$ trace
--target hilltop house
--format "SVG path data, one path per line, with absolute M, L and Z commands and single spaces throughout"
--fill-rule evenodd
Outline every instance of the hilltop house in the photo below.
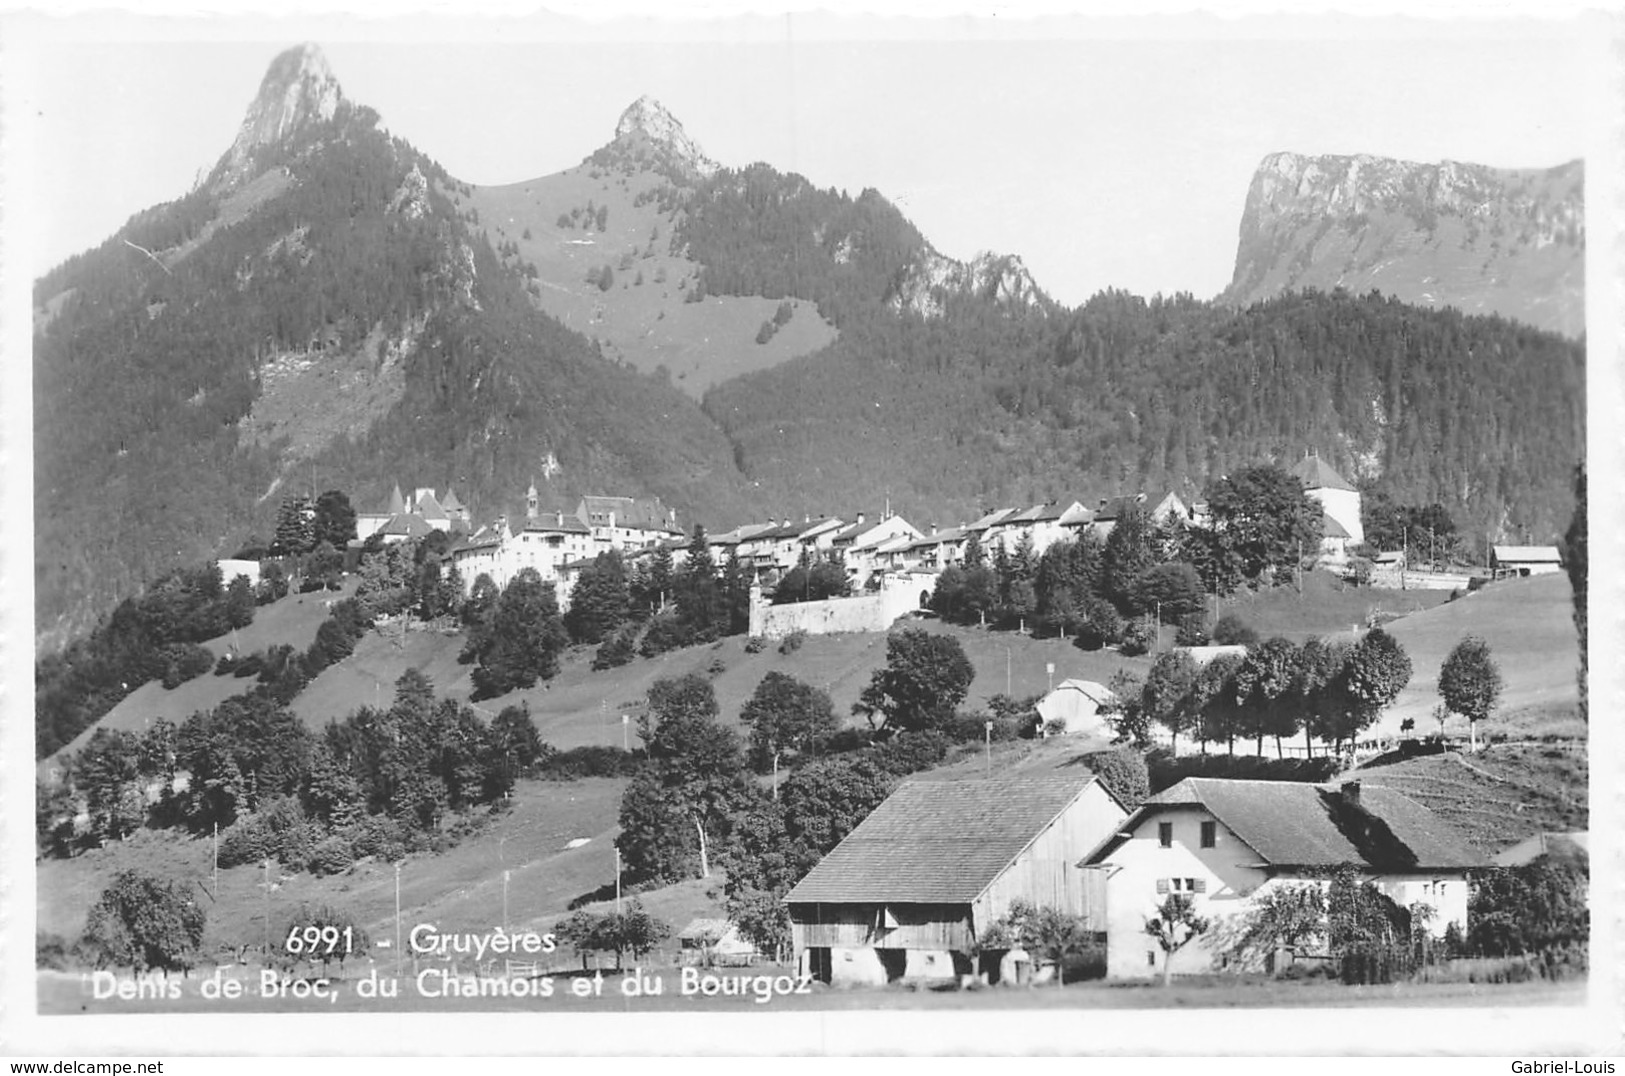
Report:
M 1323 514 L 1321 556 L 1324 561 L 1343 563 L 1347 561 L 1349 548 L 1364 543 L 1360 493 L 1354 487 L 1315 453 L 1306 453 L 1305 457 L 1289 472 L 1303 483 L 1306 495 L 1320 505 Z
M 986 780 L 911 780 L 901 785 L 786 894 L 797 964 L 823 982 L 838 984 L 881 983 L 901 979 L 947 978 L 970 973 L 979 942 L 1017 899 L 1087 917 L 1104 930 L 1104 873 L 1077 867 L 1078 856 L 1117 830 L 1128 813 L 1092 774 L 1023 773 Z M 985 969 L 997 968 L 999 953 L 987 953 Z
M 582 498 L 575 512 L 575 519 L 588 528 L 597 549 L 647 548 L 660 542 L 683 537 L 682 528 L 678 525 L 675 511 L 664 507 L 657 498 L 643 499 L 615 496 L 588 495 Z M 529 495 L 534 497 L 535 489 L 533 484 Z
M 1154 501 L 1145 494 L 1102 499 L 1090 520 L 1090 524 L 1097 538 L 1103 542 L 1115 527 L 1117 521 L 1131 508 L 1137 506 L 1144 507 L 1153 523 L 1161 526 L 1172 520 L 1190 521 L 1191 511 L 1175 491 L 1170 490 Z
M 1183 974 L 1255 968 L 1263 956 L 1233 951 L 1247 913 L 1270 888 L 1293 884 L 1326 884 L 1325 870 L 1349 862 L 1401 908 L 1422 902 L 1436 910 L 1429 931 L 1441 936 L 1452 922 L 1467 929 L 1468 870 L 1489 865 L 1449 825 L 1418 803 L 1397 792 L 1351 780 L 1334 789 L 1305 783 L 1214 779 L 1192 777 L 1149 798 L 1081 863 L 1106 870 L 1108 976 L 1130 978 L 1158 976 L 1166 956 L 1144 932 L 1145 923 L 1169 893 L 1191 893 L 1199 913 L 1213 921 L 1208 931 L 1173 955 L 1173 972 Z
M 468 512 L 449 489 L 443 502 L 436 495 L 435 490 L 426 487 L 416 488 L 410 498 L 403 497 L 398 482 L 394 487 L 388 504 L 383 511 L 358 513 L 356 517 L 357 543 L 363 543 L 376 534 L 387 544 L 425 536 L 432 531 L 451 532 L 466 532 L 469 525 Z

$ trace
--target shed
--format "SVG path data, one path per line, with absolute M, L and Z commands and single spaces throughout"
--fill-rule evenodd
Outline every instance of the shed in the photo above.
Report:
M 685 964 L 696 965 L 709 963 L 725 966 L 742 966 L 754 963 L 761 955 L 757 947 L 741 934 L 737 925 L 728 919 L 699 917 L 693 920 L 678 934 L 680 960 Z
M 1498 573 L 1524 576 L 1555 573 L 1562 570 L 1562 557 L 1556 546 L 1530 546 L 1496 545 L 1492 547 L 1492 567 Z
M 881 983 L 904 978 L 944 978 L 970 973 L 979 940 L 1016 899 L 1085 917 L 1093 930 L 1104 931 L 1104 876 L 1078 865 L 1083 854 L 1114 832 L 1128 813 L 1091 773 L 1017 773 L 990 779 L 938 780 L 918 779 L 904 783 L 847 836 L 786 895 L 798 965 L 826 983 Z M 1000 953 L 983 953 L 985 969 L 997 968 Z
M 1100 712 L 1116 703 L 1116 697 L 1109 689 L 1097 682 L 1079 679 L 1068 679 L 1063 681 L 1039 701 L 1036 708 L 1046 726 L 1053 721 L 1063 722 L 1065 734 L 1093 733 L 1106 733 L 1110 731 Z

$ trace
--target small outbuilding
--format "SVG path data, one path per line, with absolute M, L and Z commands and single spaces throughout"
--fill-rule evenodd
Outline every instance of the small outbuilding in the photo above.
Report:
M 1510 575 L 1525 576 L 1555 573 L 1562 570 L 1562 560 L 1560 552 L 1555 546 L 1529 546 L 1495 545 L 1492 549 L 1492 568 L 1497 576 Z
M 1115 695 L 1105 686 L 1093 681 L 1078 679 L 1068 679 L 1063 681 L 1038 702 L 1036 708 L 1046 728 L 1053 722 L 1061 723 L 1063 734 L 1077 734 L 1110 733 L 1109 728 L 1102 715 L 1102 710 L 1109 710 L 1116 701 Z
M 786 894 L 798 967 L 824 982 L 840 985 L 882 984 L 903 979 L 950 979 L 980 970 L 995 977 L 1004 953 L 983 950 L 979 942 L 1017 899 L 1085 918 L 1093 931 L 1105 930 L 1104 873 L 1079 866 L 1082 855 L 1118 829 L 1128 812 L 1094 775 L 1081 771 L 1021 773 L 988 779 L 906 781 Z
M 678 935 L 680 961 L 685 965 L 698 966 L 743 966 L 754 964 L 761 955 L 756 946 L 741 934 L 737 925 L 727 918 L 701 918 L 693 919 Z

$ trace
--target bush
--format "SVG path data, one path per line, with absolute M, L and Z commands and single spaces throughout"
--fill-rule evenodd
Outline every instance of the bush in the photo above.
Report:
M 1121 653 L 1125 656 L 1138 656 L 1146 654 L 1150 650 L 1151 637 L 1141 622 L 1135 620 L 1126 625 L 1123 631 L 1119 648 Z
M 639 761 L 635 753 L 607 745 L 587 745 L 553 753 L 540 766 L 538 772 L 541 779 L 567 781 L 587 777 L 613 777 L 630 776 L 637 768 Z
M 1150 794 L 1150 771 L 1145 758 L 1138 752 L 1126 747 L 1089 753 L 1080 760 L 1098 776 L 1107 789 L 1131 811 L 1138 807 Z
M 1219 618 L 1211 634 L 1211 641 L 1217 645 L 1256 645 L 1259 641 L 1258 633 L 1235 614 L 1227 614 Z
M 164 648 L 161 655 L 166 664 L 161 683 L 165 688 L 171 690 L 183 683 L 210 671 L 215 662 L 212 652 L 202 645 L 194 643 L 172 644 Z
M 749 636 L 744 645 L 744 652 L 751 654 L 761 653 L 767 647 L 767 641 L 765 637 L 761 636 Z
M 1340 770 L 1340 761 L 1334 757 L 1296 758 L 1276 759 L 1258 756 L 1230 755 L 1182 755 L 1176 758 L 1165 751 L 1153 751 L 1146 760 L 1149 769 L 1150 789 L 1153 794 L 1170 787 L 1186 777 L 1208 777 L 1232 779 L 1320 783 L 1332 779 Z
M 214 675 L 219 676 L 225 675 L 234 671 L 237 661 L 235 654 L 231 652 L 227 652 L 220 657 L 214 668 Z
M 403 858 L 407 851 L 407 830 L 398 821 L 381 815 L 373 815 L 362 819 L 335 832 L 334 837 L 345 841 L 350 849 L 353 861 L 368 857 L 372 857 L 385 862 L 392 862 Z
M 302 868 L 322 834 L 319 826 L 306 821 L 297 799 L 282 797 L 268 802 L 257 811 L 242 816 L 220 833 L 219 864 L 226 867 L 257 863 L 267 858 L 294 869 Z
M 1183 617 L 1179 623 L 1176 638 L 1176 645 L 1188 647 L 1207 646 L 1211 638 L 1206 628 L 1204 616 L 1200 612 Z
M 778 652 L 782 655 L 789 655 L 799 650 L 806 640 L 807 632 L 798 629 L 785 636 L 778 647 Z
M 681 623 L 673 613 L 667 612 L 658 615 L 651 620 L 639 648 L 639 653 L 646 658 L 651 658 L 663 653 L 689 645 L 694 641 L 691 629 Z
M 617 631 L 604 640 L 595 653 L 591 666 L 594 671 L 601 671 L 628 665 L 637 655 L 637 648 L 635 644 L 636 629 L 629 626 Z
M 66 970 L 69 964 L 70 946 L 62 936 L 53 933 L 37 931 L 35 947 L 36 967 L 40 969 Z
M 239 659 L 231 671 L 235 678 L 246 678 L 252 676 L 258 676 L 264 668 L 264 658 L 257 651 Z
M 342 873 L 350 868 L 356 859 L 349 841 L 344 836 L 334 835 L 317 842 L 308 856 L 304 866 L 311 873 L 318 876 Z
M 947 736 L 937 730 L 921 730 L 899 734 L 874 748 L 873 761 L 883 769 L 896 776 L 903 776 L 933 767 L 941 763 L 949 753 L 950 742 Z

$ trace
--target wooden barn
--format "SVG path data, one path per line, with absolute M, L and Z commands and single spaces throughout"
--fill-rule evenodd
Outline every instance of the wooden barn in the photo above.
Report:
M 1128 812 L 1091 773 L 1072 773 L 1025 773 L 984 780 L 914 780 L 901 785 L 786 895 L 798 965 L 822 981 L 838 984 L 880 984 L 901 979 L 949 978 L 974 972 L 978 940 L 1019 899 L 1089 918 L 1093 930 L 1106 930 L 1103 873 L 1078 866 L 1080 859 L 1122 824 Z M 983 954 L 984 970 L 995 976 L 999 953 Z

